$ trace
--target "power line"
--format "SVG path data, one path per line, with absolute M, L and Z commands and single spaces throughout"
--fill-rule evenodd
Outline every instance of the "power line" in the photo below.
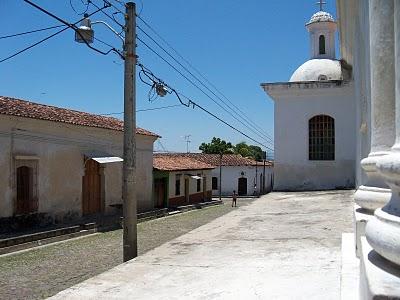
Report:
M 169 152 L 166 148 L 162 143 L 159 138 L 158 140 L 157 138 L 157 141 L 161 147 L 163 151 L 163 152 L 167 152 L 168 153 Z
M 71 24 L 67 22 L 61 18 L 34 3 L 29 0 L 22 0 L 25 2 L 29 4 L 44 13 L 53 18 L 66 25 L 75 31 L 80 37 L 86 45 L 86 46 L 95 51 L 103 55 L 107 55 L 112 51 L 116 52 L 118 54 L 122 57 L 121 53 L 116 49 L 112 47 L 109 51 L 105 52 L 94 47 L 90 45 L 82 35 L 76 28 L 75 23 Z M 104 3 L 103 9 L 111 6 L 105 2 Z M 98 7 L 99 11 L 103 12 L 103 10 L 99 8 Z M 87 16 L 83 18 L 87 18 L 89 16 Z
M 124 25 L 123 25 L 119 22 L 112 16 L 111 16 L 107 13 L 103 11 L 101 11 L 102 13 L 103 14 L 118 25 L 122 28 L 124 28 Z M 114 13 L 112 14 L 120 13 L 124 15 L 126 14 L 114 6 L 111 2 L 104 0 L 103 0 L 105 4 L 109 5 L 110 6 L 115 8 L 118 12 Z M 93 6 L 94 6 L 99 9 L 99 6 L 92 2 L 91 2 Z
M 257 131 L 257 135 L 263 139 L 267 138 L 266 139 L 266 141 L 268 141 L 272 142 L 272 139 L 268 136 L 266 136 L 263 132 L 259 130 L 253 125 L 244 117 L 239 113 L 235 110 L 228 104 L 219 96 L 206 85 L 195 75 L 183 65 L 172 55 L 161 45 L 152 37 L 144 30 L 138 25 L 136 27 L 150 39 L 180 66 L 194 78 L 206 89 L 222 102 L 225 106 L 233 112 L 236 116 L 240 118 L 247 124 L 254 129 L 252 130 L 253 132 Z M 234 105 L 230 100 L 229 102 L 233 105 Z M 224 107 L 223 110 L 227 111 Z M 244 125 L 241 121 L 238 122 L 240 122 Z
M 69 27 L 67 27 L 63 29 L 39 41 L 9 56 L 0 60 L 0 63 L 2 63 L 24 52 L 38 45 L 55 36 L 69 29 Z
M 181 104 L 187 107 L 193 107 L 193 108 L 197 107 L 210 115 L 226 125 L 232 129 L 256 143 L 269 150 L 272 150 L 272 148 L 267 146 L 264 144 L 251 137 L 242 131 L 238 129 L 213 113 L 209 110 L 198 104 L 188 97 L 178 92 L 167 84 L 162 80 L 154 75 L 149 69 L 145 67 L 140 63 L 137 65 L 142 68 L 141 72 L 143 72 L 153 84 L 148 84 L 150 83 L 143 81 L 142 77 L 139 77 L 144 83 L 152 86 L 152 88 L 156 88 L 156 86 L 161 86 L 163 91 L 164 91 L 164 95 L 168 94 L 175 94 Z M 181 96 L 187 99 L 189 101 L 186 103 L 182 101 Z
M 178 93 L 182 96 L 187 99 L 192 103 L 194 107 L 198 107 L 199 108 L 205 112 L 212 116 L 232 129 L 246 137 L 256 143 L 264 147 L 269 150 L 271 150 L 273 149 L 269 147 L 251 137 L 242 131 L 233 126 L 205 108 L 200 105 L 196 103 L 186 96 L 180 93 Z
M 238 121 L 245 127 L 260 137 L 264 140 L 268 142 L 266 143 L 272 144 L 272 142 L 267 140 L 248 126 L 241 121 L 236 118 L 231 112 L 226 110 L 221 104 L 214 99 L 207 93 L 189 78 L 181 72 L 173 65 L 156 51 L 153 49 L 139 37 L 137 37 L 138 40 L 161 59 L 165 62 L 178 73 L 189 82 L 198 89 L 207 97 L 220 107 L 230 115 L 236 120 Z
M 4 36 L 1 36 L 0 39 L 5 39 L 20 36 L 29 34 L 38 32 L 45 31 L 52 29 L 61 27 L 65 27 L 67 25 L 55 25 L 57 26 L 52 26 L 29 31 L 13 34 L 8 35 Z
M 137 112 L 142 112 L 158 110 L 166 109 L 176 107 L 181 107 L 181 105 L 179 104 L 175 105 L 173 105 L 160 107 L 145 109 L 139 109 L 135 111 Z M 125 112 L 117 112 L 113 113 L 100 114 L 98 114 L 103 116 L 114 115 L 122 114 Z
M 48 40 L 53 37 L 58 35 L 70 28 L 69 25 L 74 26 L 82 21 L 85 18 L 83 18 L 78 21 L 72 24 L 68 24 L 68 26 L 64 25 L 62 26 L 66 26 L 66 27 L 50 35 L 35 43 L 30 45 L 7 57 L 0 60 L 0 63 L 2 63 L 18 55 L 23 53 L 32 48 Z M 97 13 L 107 7 L 104 7 L 88 15 L 89 16 L 91 16 Z
M 247 117 L 245 113 L 237 106 L 224 94 L 213 84 L 196 68 L 186 59 L 169 43 L 147 22 L 139 15 L 140 16 L 137 16 L 149 29 L 159 38 L 176 54 L 190 67 L 201 77 L 212 87 L 225 99 L 233 106 L 242 114 Z M 263 129 L 254 122 L 249 118 L 248 117 L 248 122 L 249 122 L 254 125 L 253 126 L 257 128 L 261 131 L 263 131 Z M 271 136 L 265 132 L 265 135 L 271 139 L 271 141 L 273 140 Z

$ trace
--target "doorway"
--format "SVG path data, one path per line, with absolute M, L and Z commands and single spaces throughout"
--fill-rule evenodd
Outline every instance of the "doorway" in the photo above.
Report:
M 204 176 L 203 179 L 203 201 L 205 201 L 210 200 L 207 197 L 207 177 Z
M 243 177 L 242 177 L 238 179 L 238 195 L 240 196 L 247 195 L 247 178 Z
M 25 166 L 21 166 L 16 169 L 17 181 L 17 203 L 16 214 L 19 215 L 28 214 L 36 211 L 37 207 L 36 202 L 33 196 L 33 171 L 31 167 Z
M 82 211 L 84 215 L 95 214 L 101 212 L 101 184 L 100 165 L 95 160 L 90 159 L 85 162 L 85 173 L 83 178 L 82 195 Z
M 185 178 L 185 200 L 188 204 L 189 202 L 189 179 L 187 178 Z
M 166 183 L 166 179 L 164 178 L 154 179 L 154 187 L 155 207 L 158 208 L 162 208 L 166 207 Z

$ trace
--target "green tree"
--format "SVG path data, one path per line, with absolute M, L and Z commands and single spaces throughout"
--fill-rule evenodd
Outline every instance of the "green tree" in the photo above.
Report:
M 263 154 L 262 149 L 258 146 L 251 145 L 247 145 L 246 142 L 239 142 L 234 148 L 235 155 L 236 154 L 238 154 L 244 157 L 246 157 L 251 158 L 255 160 L 260 161 L 262 160 Z
M 226 154 L 233 154 L 234 152 L 234 148 L 230 142 L 226 142 L 225 140 L 221 140 L 220 138 L 213 137 L 211 142 L 209 143 L 203 143 L 199 146 L 199 150 L 201 150 L 203 154 L 204 153 L 209 154 L 217 154 L 221 153 Z

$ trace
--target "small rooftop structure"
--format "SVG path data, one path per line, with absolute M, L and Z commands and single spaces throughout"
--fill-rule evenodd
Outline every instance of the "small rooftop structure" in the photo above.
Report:
M 311 59 L 299 67 L 293 74 L 290 79 L 290 82 L 318 81 L 343 80 L 342 70 L 340 61 L 336 60 L 328 59 Z
M 312 23 L 321 22 L 335 22 L 334 18 L 333 17 L 330 13 L 323 11 L 319 11 L 313 15 L 312 16 L 310 20 L 307 24 L 307 25 Z

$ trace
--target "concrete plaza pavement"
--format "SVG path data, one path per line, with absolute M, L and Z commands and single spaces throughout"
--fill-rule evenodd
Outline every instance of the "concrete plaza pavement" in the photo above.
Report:
M 341 236 L 342 232 L 352 232 L 352 191 L 328 191 L 321 192 L 271 193 L 258 199 L 248 206 L 240 207 L 240 199 L 237 209 L 211 222 L 160 246 L 133 260 L 123 264 L 55 295 L 51 299 L 340 299 L 340 294 Z

